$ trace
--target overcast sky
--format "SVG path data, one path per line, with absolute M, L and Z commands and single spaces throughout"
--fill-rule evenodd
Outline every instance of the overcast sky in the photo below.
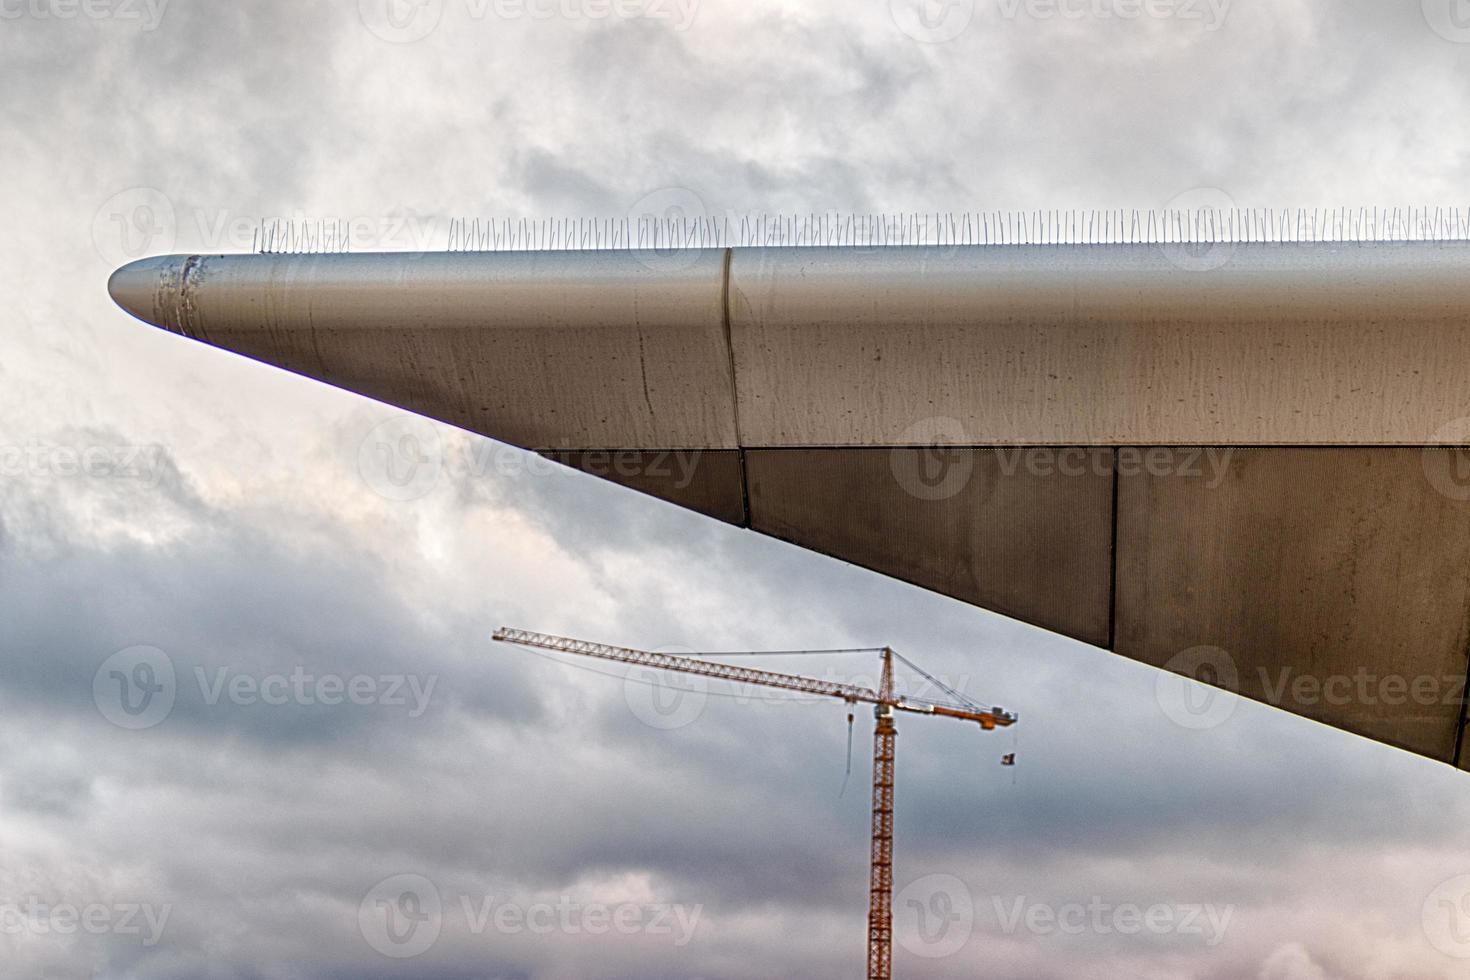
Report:
M 6 209 L 0 364 L 0 977 L 840 978 L 861 975 L 866 907 L 870 719 L 859 713 L 845 791 L 846 709 L 711 687 L 677 696 L 609 666 L 580 670 L 488 641 L 500 623 L 651 648 L 712 650 L 893 645 L 979 700 L 1019 711 L 1023 724 L 1000 734 L 919 718 L 900 726 L 896 970 L 907 977 L 1373 980 L 1464 977 L 1470 964 L 1470 779 L 1443 766 L 1244 702 L 1213 728 L 1187 728 L 1154 670 L 580 476 L 536 465 L 528 456 L 147 327 L 111 306 L 104 285 L 114 266 L 148 253 L 249 250 L 252 229 L 271 217 L 356 220 L 359 247 L 442 248 L 451 217 L 623 216 L 646 200 L 696 201 L 711 213 L 1160 206 L 1194 192 L 1248 206 L 1461 205 L 1470 182 L 1470 7 L 1461 0 L 957 0 L 948 4 L 546 0 L 188 3 L 178 0 L 0 0 L 0 148 Z M 451 464 L 413 500 L 393 499 L 367 450 L 382 425 L 414 427 Z M 875 663 L 857 658 L 780 665 L 860 679 Z

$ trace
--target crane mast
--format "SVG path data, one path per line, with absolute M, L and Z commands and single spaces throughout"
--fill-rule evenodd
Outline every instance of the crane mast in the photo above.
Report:
M 892 973 L 892 861 L 896 730 L 893 705 L 881 702 L 875 708 L 870 860 L 870 902 L 867 955 L 869 980 L 890 980 Z M 892 700 L 892 651 L 884 648 L 880 694 Z
M 517 645 L 841 699 L 849 704 L 873 703 L 875 716 L 870 863 L 870 901 L 868 921 L 867 980 L 892 980 L 892 873 L 896 727 L 894 720 L 897 711 L 936 715 L 978 722 L 984 731 L 1013 725 L 1017 717 L 999 708 L 983 709 L 928 674 L 923 674 L 958 702 L 949 704 L 899 696 L 894 693 L 893 661 L 897 654 L 889 647 L 881 648 L 882 668 L 878 689 L 673 655 L 614 646 L 503 627 L 494 632 L 493 640 Z

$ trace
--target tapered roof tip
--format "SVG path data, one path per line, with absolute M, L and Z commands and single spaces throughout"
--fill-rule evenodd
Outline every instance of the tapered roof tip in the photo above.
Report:
M 150 257 L 134 261 L 118 268 L 108 279 L 108 292 L 114 302 L 125 311 L 143 321 L 157 326 L 160 321 L 157 308 L 161 284 L 168 279 L 176 280 L 178 270 L 186 260 L 185 256 L 169 255 Z

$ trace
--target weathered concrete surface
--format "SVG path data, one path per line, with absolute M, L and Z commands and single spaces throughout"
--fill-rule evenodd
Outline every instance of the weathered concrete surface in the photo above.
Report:
M 1466 372 L 1470 349 L 1470 244 L 1221 244 L 1204 260 L 1157 245 L 853 249 L 805 248 L 735 250 L 731 266 L 730 315 L 743 443 L 748 446 L 981 445 L 1425 444 L 1447 423 L 1466 415 Z
M 629 252 L 461 253 L 169 257 L 126 266 L 109 283 L 114 297 L 128 312 L 187 336 L 523 447 L 581 449 L 734 448 L 738 446 L 724 315 L 724 251 L 690 253 L 669 269 Z
M 1458 698 L 1470 646 L 1470 453 L 1418 446 L 1470 443 L 1470 246 L 1234 245 L 1204 261 L 1157 246 L 1063 246 L 948 249 L 696 251 L 669 256 L 620 253 L 170 257 L 125 266 L 109 285 L 121 307 L 164 328 L 511 443 L 544 450 L 581 470 L 1172 670 L 1201 645 L 1218 649 L 1231 676 L 1210 675 L 1216 683 L 1341 728 L 1470 769 L 1470 740 Z M 1138 468 L 1138 446 L 1242 445 L 1218 471 L 1203 454 L 1184 467 L 1178 449 L 1147 449 L 1165 464 Z M 705 451 L 693 471 L 657 464 L 667 450 Z M 1006 456 L 1025 443 L 1088 449 L 1039 449 L 1037 458 Z
M 1470 644 L 1470 505 L 1443 495 L 1426 476 L 1423 451 L 1403 448 L 1235 449 L 1223 474 L 1183 475 L 1175 465 L 1119 476 L 1116 652 L 1161 667 L 1195 647 L 1214 647 L 1226 655 L 1206 659 L 1214 670 L 1237 675 L 1239 693 L 1353 732 L 1446 761 L 1454 758 Z
M 1419 445 L 1470 440 L 1470 426 L 1445 431 L 1470 413 L 1470 243 L 1336 244 L 1230 244 L 1202 260 L 1160 245 L 694 250 L 679 253 L 595 252 L 174 256 L 137 262 L 116 272 L 109 287 L 121 306 L 150 323 L 522 446 L 591 449 L 740 448 L 917 445 Z
M 1016 451 L 966 448 L 921 449 L 895 448 L 751 450 L 746 453 L 751 528 L 1102 647 L 1108 645 L 1112 504 L 1110 451 L 1089 450 L 1098 463 L 1077 474 L 1027 472 Z

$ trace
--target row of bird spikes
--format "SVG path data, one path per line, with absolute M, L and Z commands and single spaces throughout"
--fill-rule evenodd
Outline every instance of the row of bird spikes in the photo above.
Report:
M 671 214 L 602 218 L 495 219 L 461 218 L 447 220 L 446 251 L 489 251 L 646 249 L 667 250 L 744 247 L 866 247 L 1096 244 L 1126 243 L 1149 244 L 1470 241 L 1470 208 L 1423 207 L 1332 209 L 1217 208 L 1137 210 L 1052 210 L 854 214 L 834 212 L 724 216 Z M 313 221 L 274 219 L 263 222 L 254 235 L 254 251 L 261 253 L 331 253 L 352 251 L 355 221 L 335 219 Z M 382 250 L 381 242 L 374 241 L 371 250 Z

